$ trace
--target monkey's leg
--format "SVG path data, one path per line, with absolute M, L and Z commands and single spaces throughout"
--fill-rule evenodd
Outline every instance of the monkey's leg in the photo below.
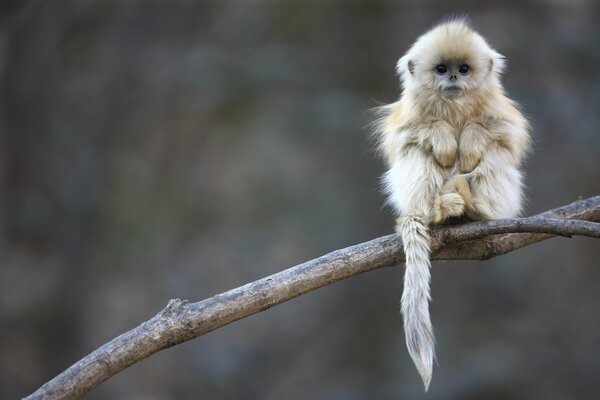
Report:
M 481 219 L 511 218 L 519 214 L 522 204 L 522 175 L 514 164 L 514 157 L 507 148 L 493 142 L 482 157 L 480 163 L 471 173 L 467 174 L 472 197 L 472 212 Z
M 423 136 L 430 143 L 433 156 L 440 166 L 447 168 L 452 167 L 456 160 L 458 145 L 457 138 L 453 128 L 449 124 L 444 121 L 437 121 L 429 124 L 428 123 L 426 128 L 421 131 Z
M 487 148 L 491 142 L 491 134 L 481 123 L 475 122 L 468 123 L 460 134 L 458 150 L 459 166 L 461 172 L 466 173 L 470 172 L 479 164 L 481 159 Z

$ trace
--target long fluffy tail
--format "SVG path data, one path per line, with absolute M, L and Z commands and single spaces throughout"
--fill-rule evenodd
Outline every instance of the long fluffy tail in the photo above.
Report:
M 430 241 L 427 226 L 422 218 L 415 216 L 403 216 L 398 219 L 397 229 L 402 237 L 406 259 L 404 282 L 404 289 L 401 301 L 401 311 L 403 316 L 406 341 L 409 353 L 421 376 L 427 392 L 431 379 L 434 356 L 434 337 L 429 312 L 430 288 Z

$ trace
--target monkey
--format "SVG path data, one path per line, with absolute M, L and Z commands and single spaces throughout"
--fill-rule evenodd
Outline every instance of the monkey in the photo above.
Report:
M 523 200 L 523 175 L 520 169 L 522 160 L 530 148 L 530 125 L 517 103 L 506 96 L 500 78 L 505 69 L 505 58 L 490 46 L 484 38 L 473 29 L 466 18 L 455 18 L 443 21 L 419 37 L 406 54 L 399 59 L 395 69 L 401 80 L 402 93 L 398 101 L 379 107 L 375 133 L 379 150 L 386 162 L 387 170 L 382 179 L 383 189 L 396 215 L 396 231 L 401 235 L 405 254 L 404 288 L 401 299 L 401 312 L 408 351 L 422 379 L 426 392 L 430 384 L 435 356 L 433 331 L 429 313 L 430 291 L 430 226 L 444 224 L 453 219 L 486 220 L 514 217 L 521 212 Z

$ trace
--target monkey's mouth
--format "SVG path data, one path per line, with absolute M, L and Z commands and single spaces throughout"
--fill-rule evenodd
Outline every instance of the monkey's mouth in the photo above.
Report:
M 460 86 L 448 86 L 443 88 L 442 93 L 444 97 L 455 97 L 463 93 L 463 88 Z

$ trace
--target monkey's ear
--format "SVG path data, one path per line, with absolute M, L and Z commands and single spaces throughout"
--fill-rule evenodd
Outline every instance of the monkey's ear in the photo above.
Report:
M 498 74 L 502 74 L 504 71 L 506 66 L 505 57 L 501 54 L 495 51 L 493 51 L 492 56 L 489 61 L 489 72 L 494 72 Z
M 415 67 L 413 62 L 414 61 L 410 60 L 406 55 L 399 59 L 397 63 L 396 68 L 397 74 L 401 77 L 403 76 L 405 72 L 409 72 L 412 76 L 414 73 L 414 67 Z

